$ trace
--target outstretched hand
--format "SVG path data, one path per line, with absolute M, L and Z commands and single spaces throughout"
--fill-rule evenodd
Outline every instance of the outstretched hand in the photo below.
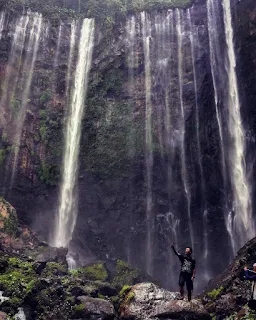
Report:
M 248 267 L 246 265 L 244 268 L 244 271 L 248 270 Z

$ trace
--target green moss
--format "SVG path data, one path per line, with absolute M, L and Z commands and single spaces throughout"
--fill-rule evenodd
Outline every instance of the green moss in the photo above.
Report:
M 16 211 L 4 198 L 0 197 L 0 202 L 1 202 L 3 207 L 3 211 L 1 212 L 0 213 L 0 220 L 3 221 L 3 231 L 11 236 L 14 236 L 15 238 L 18 228 L 18 220 L 17 216 Z
M 2 167 L 4 165 L 7 154 L 7 150 L 5 148 L 1 148 L 3 149 L 0 149 L 0 167 Z
M 48 262 L 42 273 L 42 277 L 48 277 L 59 276 L 59 275 L 63 276 L 68 274 L 68 270 L 67 266 L 54 262 Z
M 136 281 L 139 276 L 139 272 L 138 270 L 131 267 L 125 262 L 121 260 L 117 260 L 116 270 L 116 274 L 113 280 L 113 284 L 114 286 L 122 288 L 122 287 L 127 285 L 131 285 L 135 284 Z
M 13 298 L 9 300 L 9 301 L 11 305 L 15 308 L 19 307 L 21 305 L 22 301 L 23 300 L 16 297 Z
M 10 105 L 13 116 L 15 119 L 18 115 L 21 107 L 21 101 L 16 99 L 13 99 L 10 101 Z
M 31 285 L 31 281 L 35 279 L 36 274 L 26 274 L 21 271 L 15 270 L 14 271 L 10 270 L 6 273 L 0 275 L 0 285 L 4 290 L 8 290 L 10 293 L 12 298 L 14 298 L 23 299 Z
M 43 104 L 47 103 L 51 98 L 51 91 L 49 90 L 45 91 L 44 91 L 41 96 L 40 99 L 40 103 Z
M 4 232 L 5 232 L 10 235 L 15 236 L 16 236 L 17 231 L 18 227 L 18 221 L 17 216 L 12 216 L 3 220 L 5 221 L 4 224 Z
M 110 298 L 110 299 L 114 305 L 118 304 L 120 299 L 119 296 L 114 296 Z
M 105 296 L 99 293 L 97 294 L 98 298 L 105 300 L 107 298 Z
M 76 317 L 83 317 L 85 309 L 85 307 L 82 303 L 74 306 L 73 306 L 72 310 L 73 310 L 75 318 Z
M 41 164 L 41 166 L 39 170 L 39 180 L 47 185 L 51 185 L 53 186 L 58 184 L 60 176 L 59 168 L 55 165 L 48 164 L 44 161 L 42 161 Z
M 79 305 L 74 306 L 74 310 L 77 311 L 83 311 L 85 307 L 84 306 L 83 304 L 79 304 Z
M 96 264 L 89 266 L 77 269 L 71 272 L 74 276 L 84 278 L 87 280 L 91 280 L 95 281 L 99 280 L 100 281 L 106 281 L 107 277 L 108 279 L 108 274 L 103 264 L 99 263 L 100 264 Z
M 75 297 L 71 296 L 69 296 L 66 298 L 66 302 L 70 304 L 70 305 L 74 305 L 75 303 Z
M 124 285 L 120 291 L 119 294 L 119 296 L 123 296 L 127 294 L 131 289 L 131 286 L 127 285 Z
M 215 289 L 210 292 L 207 293 L 208 297 L 213 298 L 211 299 L 216 299 L 218 295 L 219 296 L 221 294 L 224 289 L 223 285 L 222 287 L 221 285 L 218 289 Z
M 129 292 L 129 293 L 126 298 L 126 302 L 128 303 L 132 301 L 133 299 L 134 301 L 135 296 L 134 292 Z

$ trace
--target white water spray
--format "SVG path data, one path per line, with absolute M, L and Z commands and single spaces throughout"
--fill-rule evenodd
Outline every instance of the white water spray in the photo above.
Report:
M 12 167 L 11 182 L 11 187 L 12 187 L 15 175 L 17 164 L 20 146 L 21 141 L 22 137 L 22 132 L 26 115 L 27 108 L 28 98 L 30 91 L 31 83 L 37 54 L 39 46 L 39 42 L 42 29 L 42 25 L 43 21 L 42 19 L 42 15 L 36 13 L 32 15 L 32 23 L 29 36 L 28 47 L 27 45 L 28 51 L 24 63 L 22 72 L 24 84 L 24 87 L 21 99 L 21 105 L 19 113 L 19 121 L 16 130 L 14 145 L 14 158 Z
M 26 320 L 26 317 L 23 309 L 22 308 L 18 308 L 18 312 L 14 317 L 15 320 Z
M 147 225 L 146 248 L 147 252 L 146 257 L 146 267 L 148 275 L 152 275 L 153 271 L 152 261 L 153 259 L 153 240 L 152 203 L 152 174 L 153 164 L 152 141 L 152 113 L 151 90 L 152 85 L 151 80 L 151 71 L 150 50 L 151 28 L 150 21 L 147 17 L 146 13 L 142 11 L 141 16 L 143 42 L 145 65 L 145 82 L 146 104 L 146 109 L 145 116 L 146 122 L 145 126 L 146 144 L 146 168 L 147 190 L 147 194 L 146 215 Z
M 3 86 L 3 92 L 0 103 L 1 108 L 9 104 L 15 93 L 18 79 L 21 66 L 21 58 L 23 53 L 26 36 L 27 28 L 29 21 L 29 15 L 24 15 L 20 17 L 16 25 L 10 54 L 10 58 L 7 67 L 6 74 Z
M 207 0 L 207 5 L 208 27 L 209 38 L 210 52 L 210 59 L 212 76 L 214 89 L 214 93 L 216 116 L 218 125 L 220 141 L 221 153 L 222 173 L 225 186 L 227 177 L 225 159 L 226 155 L 225 155 L 223 131 L 222 124 L 221 114 L 219 110 L 219 105 L 221 101 L 221 97 L 220 90 L 222 90 L 219 83 L 218 78 L 223 71 L 220 65 L 219 60 L 221 56 L 221 45 L 218 37 L 218 33 L 216 31 L 216 27 L 220 24 L 219 20 L 220 18 L 219 16 L 218 1 L 214 0 Z
M 0 41 L 2 37 L 2 33 L 4 29 L 5 23 L 5 11 L 2 11 L 0 17 Z
M 79 55 L 76 68 L 73 92 L 70 114 L 67 121 L 65 141 L 64 161 L 63 166 L 61 190 L 60 191 L 60 202 L 56 222 L 53 244 L 56 247 L 67 247 L 72 237 L 72 234 L 75 226 L 77 214 L 77 199 L 75 190 L 78 171 L 78 162 L 79 148 L 81 133 L 81 126 L 85 101 L 85 97 L 87 92 L 88 78 L 91 65 L 91 61 L 93 48 L 94 32 L 94 20 L 90 19 L 85 19 L 82 26 L 79 47 Z
M 135 65 L 135 55 L 136 33 L 136 19 L 134 15 L 129 17 L 127 21 L 126 28 L 127 49 L 128 65 L 128 70 L 129 88 L 128 90 L 129 94 L 129 98 L 135 103 L 135 77 L 134 73 Z M 130 133 L 128 137 L 128 143 L 129 147 L 128 152 L 129 159 L 134 159 L 134 128 L 132 124 L 131 128 Z M 132 248 L 132 232 L 128 232 L 127 243 L 127 262 L 132 265 L 132 260 L 133 256 L 131 248 Z M 130 231 L 134 224 L 133 217 L 133 201 L 129 201 L 129 225 Z M 133 196 L 133 183 L 131 178 L 129 184 L 129 196 L 131 200 Z M 130 115 L 131 119 L 131 123 L 133 123 L 133 111 L 132 109 Z M 131 176 L 134 173 L 130 172 Z M 131 165 L 131 171 L 133 170 Z
M 175 12 L 176 14 L 176 29 L 178 41 L 178 68 L 179 90 L 179 94 L 181 113 L 181 166 L 181 170 L 185 193 L 187 201 L 187 208 L 188 222 L 190 235 L 190 239 L 193 247 L 194 243 L 194 236 L 191 218 L 191 196 L 188 181 L 188 177 L 186 165 L 185 139 L 185 114 L 184 110 L 183 91 L 183 64 L 182 43 L 183 37 L 182 30 L 183 20 L 181 16 L 181 11 L 177 8 Z
M 66 86 L 66 92 L 67 100 L 69 99 L 71 78 L 72 68 L 72 64 L 73 62 L 75 45 L 76 35 L 77 26 L 75 21 L 74 20 L 71 24 L 70 44 L 69 58 L 68 61 L 68 69 L 66 81 L 67 85 Z
M 237 248 L 242 246 L 248 240 L 254 236 L 254 225 L 252 217 L 251 194 L 250 186 L 247 180 L 246 174 L 245 155 L 245 139 L 244 132 L 240 110 L 240 105 L 236 69 L 236 60 L 233 40 L 234 34 L 232 24 L 232 17 L 230 0 L 222 0 L 223 9 L 227 51 L 227 59 L 226 68 L 228 75 L 228 126 L 230 138 L 229 163 L 230 163 L 231 179 L 234 201 L 234 209 L 235 213 L 234 220 L 234 227 L 232 234 Z

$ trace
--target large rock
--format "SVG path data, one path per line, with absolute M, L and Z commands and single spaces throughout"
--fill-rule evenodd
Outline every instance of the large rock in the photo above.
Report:
M 16 211 L 12 205 L 4 199 L 5 198 L 0 197 L 0 231 L 1 231 L 11 236 L 16 236 L 16 234 L 18 230 L 18 220 L 17 216 Z
M 39 253 L 35 259 L 37 262 L 42 263 L 51 262 L 55 262 L 65 264 L 67 264 L 66 258 L 68 250 L 69 249 L 63 248 L 45 247 L 43 251 L 44 252 Z
M 85 296 L 80 296 L 82 297 L 78 297 L 78 300 L 82 303 L 78 306 L 80 306 L 80 315 L 84 316 L 84 319 L 99 320 L 111 320 L 115 318 L 115 311 L 113 305 L 109 302 L 105 300 L 96 298 L 93 298 Z
M 2 312 L 0 312 L 0 320 L 8 320 L 8 317 L 6 313 Z
M 227 319 L 229 316 L 246 309 L 245 306 L 250 298 L 251 294 L 251 284 L 249 281 L 245 281 L 243 277 L 243 269 L 245 265 L 251 268 L 252 264 L 256 262 L 256 238 L 254 238 L 245 245 L 244 247 L 239 250 L 237 255 L 233 262 L 227 267 L 225 271 L 215 278 L 210 281 L 204 293 L 203 300 L 206 309 L 220 320 L 223 319 Z
M 121 319 L 132 319 L 141 320 L 152 319 L 156 320 L 161 319 L 193 319 L 197 320 L 202 319 L 210 319 L 209 315 L 199 300 L 193 300 L 190 302 L 179 300 L 179 293 L 175 293 L 162 289 L 151 283 L 144 283 L 133 286 L 132 288 L 126 296 L 120 308 Z

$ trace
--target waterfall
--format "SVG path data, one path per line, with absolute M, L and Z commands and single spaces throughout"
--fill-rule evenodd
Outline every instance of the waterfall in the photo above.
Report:
M 203 218 L 203 240 L 204 251 L 203 256 L 205 267 L 205 278 L 210 278 L 207 274 L 207 263 L 209 251 L 208 229 L 208 225 L 207 216 L 208 212 L 206 207 L 205 188 L 205 180 L 203 171 L 202 158 L 202 153 L 200 141 L 200 136 L 199 132 L 200 128 L 199 116 L 198 93 L 197 75 L 196 62 L 196 49 L 195 47 L 198 43 L 198 30 L 193 30 L 191 18 L 191 9 L 187 9 L 187 16 L 189 27 L 191 47 L 192 65 L 193 74 L 194 90 L 195 96 L 196 130 L 196 140 L 198 160 L 200 175 L 201 200 L 203 205 L 201 209 Z
M 127 53 L 128 59 L 128 76 L 129 86 L 128 93 L 133 105 L 135 104 L 135 76 L 134 72 L 135 66 L 135 55 L 136 33 L 136 19 L 134 15 L 128 18 L 126 26 Z M 133 220 L 133 202 L 132 200 L 134 196 L 133 193 L 133 186 L 132 179 L 128 182 L 130 183 L 129 188 L 129 198 L 130 196 L 129 207 L 130 211 L 129 218 L 129 224 L 128 228 L 129 228 L 127 243 L 127 260 L 129 264 L 132 264 L 132 257 L 133 257 L 131 248 L 132 246 L 132 234 L 131 229 L 133 226 L 134 221 Z M 134 133 L 134 129 L 132 126 L 128 139 L 129 146 L 128 155 L 130 160 L 134 158 L 134 140 L 135 138 Z M 131 122 L 133 125 L 133 107 L 131 113 Z M 131 177 L 133 176 L 132 167 L 131 165 L 131 169 L 130 173 Z
M 75 75 L 74 78 L 74 85 L 71 103 L 71 108 L 66 127 L 65 138 L 65 147 L 63 165 L 62 180 L 60 193 L 59 208 L 57 214 L 53 245 L 57 247 L 67 247 L 72 237 L 73 230 L 76 222 L 77 212 L 77 199 L 75 191 L 78 171 L 78 162 L 79 148 L 81 132 L 81 128 L 85 99 L 87 91 L 88 79 L 91 63 L 94 35 L 94 20 L 90 19 L 85 19 L 82 26 L 79 47 L 79 52 Z
M 57 71 L 58 63 L 60 52 L 60 48 L 62 37 L 62 33 L 63 27 L 62 23 L 60 23 L 58 35 L 56 48 L 54 56 L 53 66 L 52 81 L 52 92 L 56 92 L 56 84 L 58 80 L 57 77 Z
M 14 33 L 11 51 L 9 61 L 7 66 L 5 79 L 3 85 L 3 89 L 0 104 L 1 108 L 9 105 L 11 101 L 15 94 L 18 79 L 21 66 L 21 58 L 23 53 L 26 36 L 27 28 L 29 21 L 29 15 L 22 15 L 19 19 L 16 25 L 15 31 Z
M 153 271 L 152 261 L 153 259 L 153 228 L 152 205 L 152 177 L 153 161 L 152 138 L 152 113 L 151 90 L 151 70 L 150 51 L 151 29 L 151 22 L 148 18 L 146 13 L 142 11 L 141 16 L 142 30 L 145 65 L 145 92 L 146 100 L 145 123 L 146 149 L 146 181 L 147 185 L 146 214 L 146 225 L 147 229 L 146 240 L 146 268 L 148 274 L 152 275 Z
M 224 72 L 225 68 L 223 55 L 225 54 L 223 51 L 222 45 L 220 40 L 221 26 L 223 22 L 222 19 L 220 3 L 214 0 L 207 0 L 208 34 L 209 32 L 210 60 L 214 91 L 214 96 L 216 117 L 218 125 L 219 135 L 220 140 L 221 162 L 222 176 L 224 187 L 224 191 L 226 195 L 224 204 L 225 208 L 225 220 L 226 226 L 230 239 L 232 250 L 234 255 L 236 251 L 236 247 L 233 232 L 231 227 L 232 223 L 231 214 L 227 198 L 229 193 L 228 176 L 226 162 L 228 156 L 228 152 L 226 150 L 224 140 L 224 126 L 221 112 L 220 108 L 225 102 L 224 96 L 226 95 L 225 89 L 227 81 L 226 76 Z
M 191 218 L 191 197 L 188 180 L 188 176 L 186 164 L 185 136 L 185 124 L 186 124 L 184 108 L 183 93 L 183 62 L 182 45 L 183 35 L 182 31 L 182 27 L 184 23 L 182 13 L 182 11 L 176 9 L 175 14 L 176 12 L 176 29 L 178 41 L 178 70 L 179 92 L 180 107 L 181 119 L 181 129 L 180 127 L 181 135 L 181 172 L 187 204 L 188 225 L 189 225 L 190 238 L 192 246 L 194 245 L 194 236 L 192 223 Z
M 231 175 L 231 182 L 234 200 L 234 209 L 235 213 L 234 220 L 234 228 L 232 231 L 233 240 L 235 243 L 237 248 L 241 247 L 245 242 L 254 236 L 254 225 L 252 217 L 251 196 L 250 186 L 246 176 L 245 153 L 245 139 L 244 132 L 240 110 L 240 105 L 236 69 L 236 58 L 233 40 L 234 34 L 232 24 L 232 17 L 230 0 L 223 0 L 222 5 L 223 5 L 224 23 L 226 39 L 227 51 L 226 69 L 228 74 L 228 126 L 230 138 L 229 153 L 229 163 Z
M 22 137 L 22 132 L 25 119 L 26 115 L 28 99 L 34 68 L 35 63 L 39 45 L 40 36 L 42 28 L 42 18 L 41 14 L 36 13 L 32 15 L 31 27 L 30 28 L 29 36 L 25 58 L 22 71 L 22 78 L 21 80 L 23 85 L 23 89 L 21 97 L 21 102 L 20 109 L 18 115 L 19 121 L 17 125 L 14 140 L 14 158 L 12 167 L 11 182 L 10 186 L 12 187 L 15 175 L 16 168 L 17 164 L 20 145 Z
M 68 63 L 68 69 L 66 83 L 67 83 L 66 88 L 66 92 L 67 100 L 68 102 L 70 91 L 70 85 L 71 79 L 72 65 L 74 56 L 74 52 L 76 36 L 76 32 L 77 28 L 76 23 L 74 20 L 71 24 L 70 44 L 69 56 Z
M 5 13 L 3 10 L 0 15 L 0 41 L 2 37 L 2 33 L 4 29 L 5 23 Z
M 221 80 L 221 75 L 223 74 L 224 68 L 221 60 L 222 56 L 221 44 L 219 40 L 218 32 L 216 32 L 216 28 L 221 24 L 220 18 L 220 14 L 219 5 L 218 1 L 212 0 L 207 0 L 207 5 L 208 27 L 209 38 L 210 54 L 210 58 L 211 68 L 214 90 L 215 107 L 218 126 L 220 139 L 221 154 L 222 172 L 224 183 L 225 186 L 227 177 L 225 159 L 226 155 L 225 154 L 223 130 L 221 115 L 219 110 L 219 106 L 222 101 L 222 85 L 225 85 Z

